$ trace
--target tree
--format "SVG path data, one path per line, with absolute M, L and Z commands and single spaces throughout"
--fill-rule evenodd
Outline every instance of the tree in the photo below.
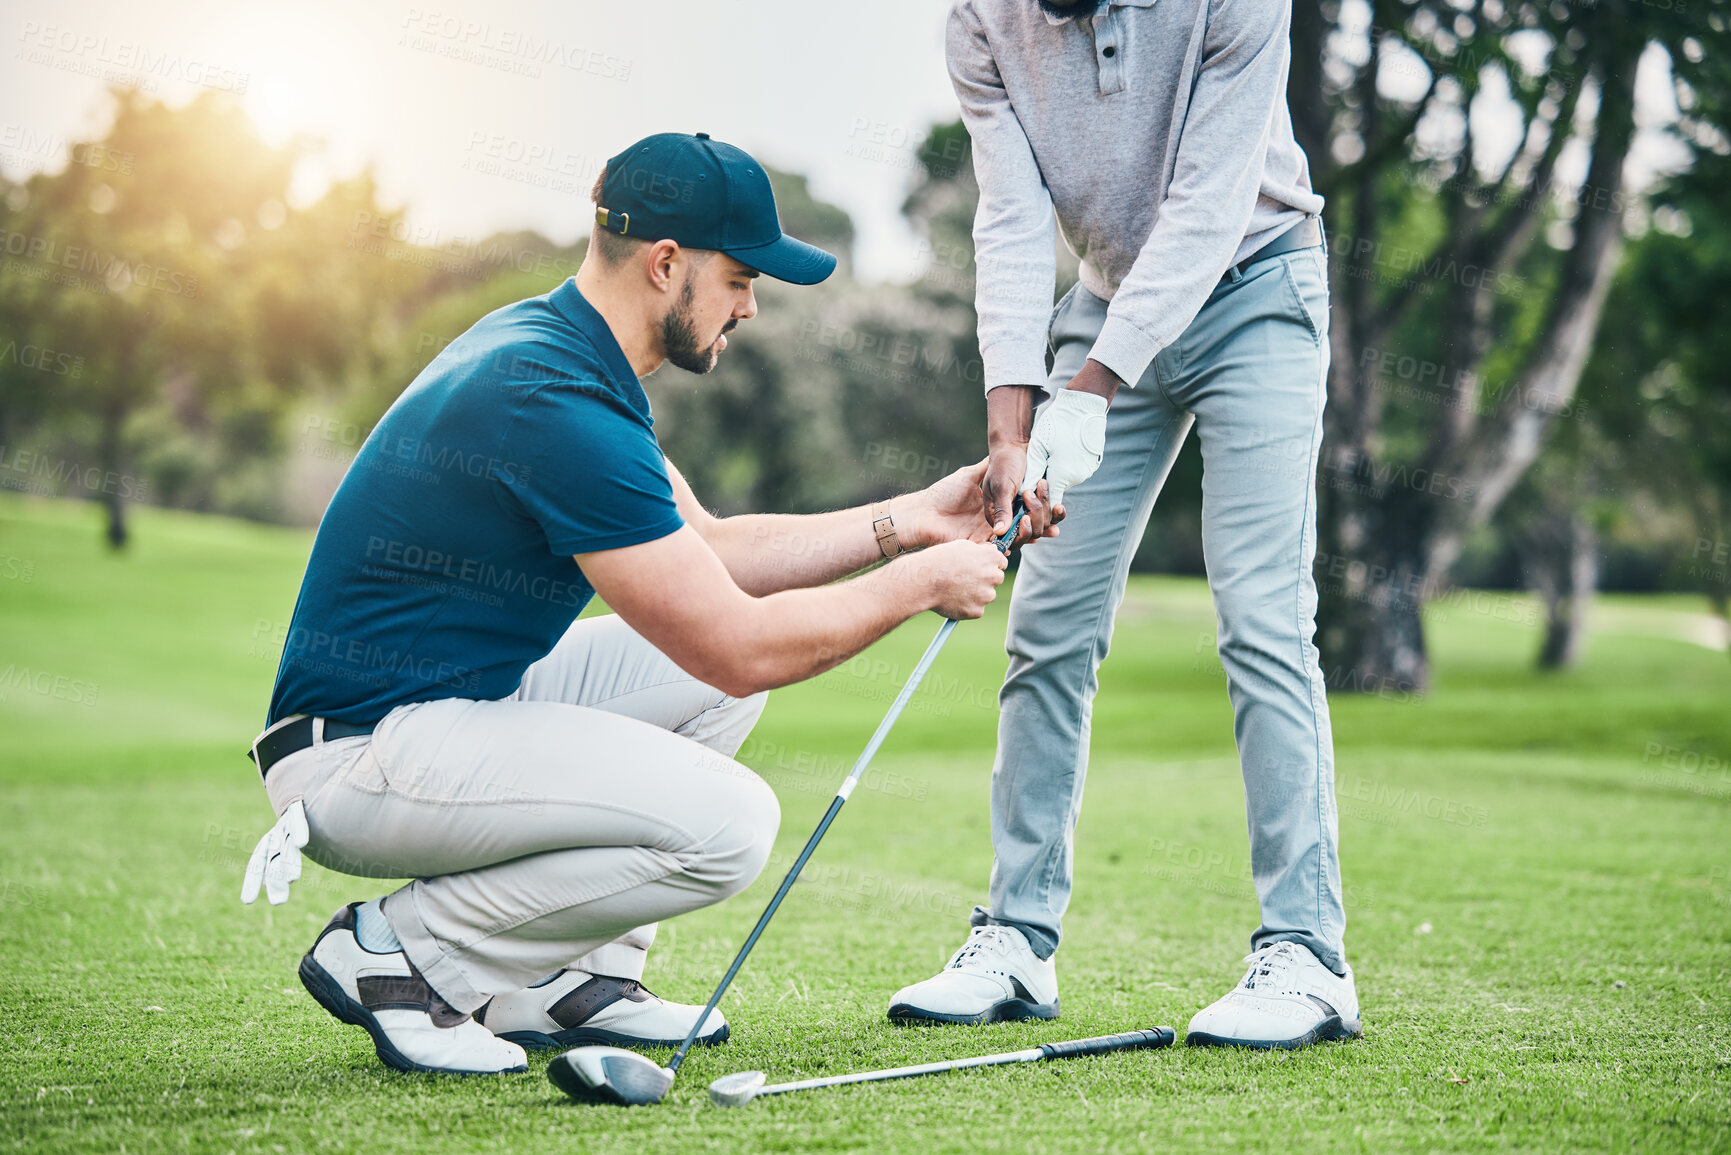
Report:
M 1633 134 L 1636 64 L 1652 45 L 1670 55 L 1681 89 L 1696 61 L 1731 52 L 1724 15 L 1708 5 L 1683 10 L 1611 0 L 1585 6 L 1490 0 L 1372 0 L 1370 28 L 1344 28 L 1346 5 L 1299 3 L 1294 15 L 1289 103 L 1319 189 L 1330 199 L 1332 358 L 1318 542 L 1324 558 L 1352 558 L 1345 581 L 1324 583 L 1318 639 L 1330 666 L 1350 673 L 1349 684 L 1428 684 L 1421 615 L 1423 594 L 1444 585 L 1471 532 L 1485 525 L 1539 456 L 1548 431 L 1573 401 L 1622 249 L 1626 166 Z M 1569 153 L 1586 153 L 1585 176 L 1577 183 L 1559 175 Z M 1485 129 L 1497 117 L 1515 129 L 1513 150 Z
M 1673 531 L 1671 578 L 1680 585 L 1702 591 L 1721 618 L 1731 618 L 1731 371 L 1731 331 L 1723 317 L 1724 302 L 1731 301 L 1731 224 L 1724 215 L 1725 189 L 1731 186 L 1731 160 L 1721 141 L 1706 137 L 1690 170 L 1665 184 L 1654 196 L 1658 227 L 1637 242 L 1614 292 L 1605 333 L 1586 384 L 1601 401 L 1602 424 L 1617 431 L 1629 463 L 1628 489 L 1649 496 L 1649 506 L 1681 511 L 1680 525 Z M 1707 85 L 1696 85 L 1691 95 L 1702 103 L 1715 98 Z
M 9 259 L 0 271 L 0 316 L 14 341 L 75 355 L 78 373 L 9 373 L 0 385 L 8 437 L 22 436 L 26 419 L 45 437 L 51 420 L 62 450 L 44 474 L 100 499 L 107 513 L 107 540 L 116 549 L 127 543 L 126 501 L 142 491 L 141 460 L 163 438 L 177 441 L 204 480 L 214 485 L 229 463 L 259 454 L 285 393 L 314 377 L 340 375 L 396 287 L 419 277 L 411 266 L 347 260 L 360 223 L 384 219 L 368 177 L 337 185 L 308 209 L 294 208 L 290 182 L 308 141 L 273 149 L 262 144 L 237 103 L 210 92 L 177 109 L 116 89 L 114 121 L 103 139 L 72 143 L 64 170 L 35 177 L 8 191 L 0 221 Z M 186 484 L 185 469 L 165 471 Z

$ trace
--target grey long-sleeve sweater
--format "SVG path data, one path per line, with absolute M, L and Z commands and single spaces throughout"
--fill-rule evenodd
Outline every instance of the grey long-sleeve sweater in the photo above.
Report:
M 985 386 L 1043 383 L 1046 333 L 1055 280 L 1053 210 L 1067 244 L 1081 259 L 1081 283 L 1112 306 L 1090 356 L 1134 386 L 1156 354 L 1184 332 L 1226 269 L 1324 205 L 1311 188 L 1307 160 L 1294 138 L 1285 97 L 1289 59 L 1290 0 L 1111 0 L 1091 15 L 1062 19 L 1048 15 L 1034 0 L 958 0 L 948 18 L 947 62 L 970 135 L 981 196 L 975 223 L 977 306 Z

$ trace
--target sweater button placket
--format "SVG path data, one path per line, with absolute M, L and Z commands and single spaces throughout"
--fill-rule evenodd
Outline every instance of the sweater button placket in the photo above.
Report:
M 1115 10 L 1110 8 L 1095 21 L 1096 60 L 1099 76 L 1099 87 L 1102 95 L 1110 95 L 1123 90 L 1122 70 L 1120 65 L 1117 22 L 1118 16 Z

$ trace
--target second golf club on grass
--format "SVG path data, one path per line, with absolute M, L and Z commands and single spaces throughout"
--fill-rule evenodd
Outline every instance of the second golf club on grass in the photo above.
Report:
M 694 1026 L 665 1067 L 640 1054 L 613 1046 L 582 1046 L 556 1057 L 548 1068 L 549 1080 L 574 1099 L 628 1105 L 659 1104 L 670 1091 L 674 1078 L 695 1040 L 698 1028 Z M 1166 1027 L 1090 1039 L 1045 1044 L 1024 1051 L 770 1086 L 762 1072 L 746 1072 L 716 1081 L 710 1088 L 711 1100 L 722 1105 L 740 1105 L 754 1098 L 802 1089 L 917 1076 L 964 1068 L 1169 1046 L 1175 1034 Z M 698 1024 L 715 1008 L 734 978 L 952 633 L 957 622 L 946 619 L 901 690 L 712 995 Z M 1011 549 L 1026 512 L 1018 498 L 1007 530 L 994 541 L 1001 552 Z

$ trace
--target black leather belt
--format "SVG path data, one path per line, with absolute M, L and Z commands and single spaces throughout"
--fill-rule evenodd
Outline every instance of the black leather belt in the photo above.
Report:
M 273 765 L 284 758 L 314 745 L 314 717 L 304 716 L 268 732 L 259 739 L 254 749 L 248 750 L 248 756 L 256 761 L 262 778 L 266 776 Z M 325 718 L 323 725 L 323 741 L 329 742 L 343 738 L 371 734 L 376 727 L 376 723 L 360 725 Z
M 1241 278 L 1250 265 L 1269 258 L 1321 245 L 1323 238 L 1321 226 L 1316 217 L 1306 217 L 1305 219 L 1257 250 L 1253 254 L 1229 268 L 1223 276 L 1222 281 L 1234 280 L 1234 272 Z

